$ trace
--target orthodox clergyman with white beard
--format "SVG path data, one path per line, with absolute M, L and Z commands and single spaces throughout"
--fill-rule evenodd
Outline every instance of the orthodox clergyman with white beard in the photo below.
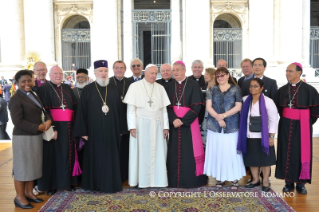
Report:
M 170 104 L 170 102 L 163 86 L 155 82 L 157 73 L 158 71 L 155 65 L 149 64 L 145 70 L 145 78 L 130 85 L 129 89 L 123 102 L 128 104 L 127 109 L 127 121 L 130 132 L 129 163 L 129 186 L 138 186 L 139 188 L 154 187 L 164 187 L 168 186 L 166 165 L 167 145 L 166 138 L 168 134 L 169 125 L 168 120 L 168 116 L 166 106 Z
M 88 70 L 86 69 L 78 69 L 76 72 L 76 85 L 74 89 L 73 90 L 74 93 L 78 101 L 79 101 L 79 99 L 81 95 L 82 91 L 85 85 L 86 86 L 88 83 Z
M 76 137 L 82 136 L 85 141 L 84 153 L 83 158 L 82 189 L 95 190 L 108 193 L 118 192 L 122 190 L 122 185 L 120 169 L 120 126 L 121 114 L 120 95 L 115 85 L 109 84 L 108 71 L 108 64 L 106 60 L 94 61 L 94 73 L 96 77 L 96 81 L 84 87 L 80 99 L 76 116 L 73 136 Z

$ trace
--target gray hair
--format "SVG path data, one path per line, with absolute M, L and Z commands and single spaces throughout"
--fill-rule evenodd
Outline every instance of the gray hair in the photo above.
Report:
M 172 65 L 174 66 L 175 65 L 181 65 L 182 69 L 186 69 L 186 67 L 180 63 L 176 62 Z
M 200 60 L 194 60 L 192 63 L 192 67 L 196 64 L 200 64 L 202 67 L 203 69 L 204 66 L 202 61 Z
M 157 66 L 153 64 L 148 64 L 145 68 L 145 72 L 149 70 L 148 69 L 152 67 L 156 67 L 157 70 Z
M 132 59 L 130 64 L 132 65 L 132 62 L 135 60 L 139 61 L 142 66 L 143 66 L 143 62 L 138 58 L 133 58 L 135 59 Z
M 63 72 L 62 68 L 58 66 L 53 66 L 52 68 L 51 66 L 50 72 L 49 70 L 50 75 L 54 67 L 55 69 L 56 67 L 61 69 L 62 73 Z
M 47 70 L 47 67 L 45 63 L 41 61 L 37 61 L 34 65 L 33 68 L 34 71 L 35 69 L 35 68 L 37 65 L 38 64 L 42 63 L 45 67 Z

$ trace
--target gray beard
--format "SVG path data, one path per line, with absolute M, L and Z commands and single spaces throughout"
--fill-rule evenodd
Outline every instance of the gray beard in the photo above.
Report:
M 87 82 L 81 83 L 77 82 L 76 85 L 76 87 L 81 89 L 89 83 Z
M 97 77 L 96 80 L 97 83 L 102 87 L 106 87 L 109 83 L 109 78 L 108 78 L 104 81 L 101 80 L 101 79 Z

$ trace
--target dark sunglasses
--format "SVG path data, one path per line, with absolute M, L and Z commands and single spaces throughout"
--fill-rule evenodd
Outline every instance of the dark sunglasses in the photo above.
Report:
M 136 65 L 132 65 L 131 67 L 133 68 L 138 67 L 138 68 L 142 66 L 139 64 Z

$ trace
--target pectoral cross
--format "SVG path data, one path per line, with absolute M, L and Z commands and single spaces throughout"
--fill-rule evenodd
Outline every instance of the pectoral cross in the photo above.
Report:
M 178 102 L 176 104 L 178 107 L 179 110 L 179 106 L 182 104 L 179 102 Z
M 61 109 L 62 107 L 63 111 L 65 111 L 65 107 L 67 107 L 62 103 L 60 107 Z
M 153 103 L 151 99 L 148 101 L 148 102 L 150 106 L 150 108 L 152 103 Z
M 291 102 L 288 104 L 289 108 L 292 108 L 293 104 Z

